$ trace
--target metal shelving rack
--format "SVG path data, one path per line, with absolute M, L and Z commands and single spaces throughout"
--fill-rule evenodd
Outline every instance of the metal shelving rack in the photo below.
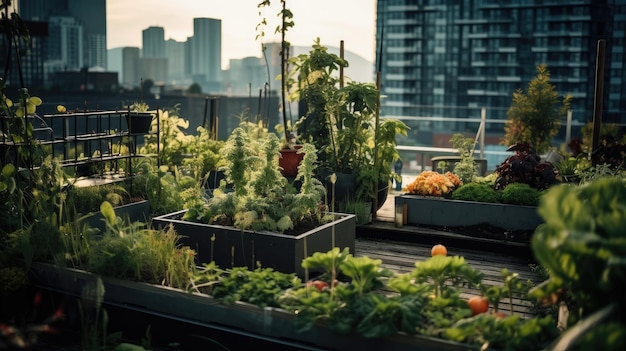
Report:
M 89 179 L 91 184 L 105 183 L 122 180 L 133 176 L 133 159 L 140 157 L 158 157 L 160 150 L 158 110 L 149 112 L 157 122 L 157 155 L 137 155 L 137 147 L 145 136 L 152 133 L 149 129 L 144 132 L 130 132 L 132 123 L 131 112 L 127 110 L 116 111 L 91 111 L 46 115 L 40 116 L 34 115 L 28 117 L 29 122 L 33 124 L 33 136 L 63 168 L 74 167 L 74 173 L 76 180 Z M 7 132 L 7 118 L 0 119 L 0 145 L 4 154 L 1 156 L 4 163 L 15 162 L 16 155 L 12 150 L 16 145 Z M 84 171 L 91 171 L 87 175 Z

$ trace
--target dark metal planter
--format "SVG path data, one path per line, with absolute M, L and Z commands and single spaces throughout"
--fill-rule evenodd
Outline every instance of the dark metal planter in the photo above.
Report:
M 262 267 L 270 267 L 278 271 L 288 273 L 295 273 L 303 278 L 304 270 L 301 265 L 303 259 L 317 252 L 326 252 L 335 247 L 342 249 L 347 247 L 354 255 L 355 245 L 355 238 L 356 216 L 352 214 L 337 214 L 336 220 L 298 235 L 281 234 L 269 232 L 255 232 L 247 230 L 243 231 L 233 227 L 214 225 L 185 221 L 181 219 L 186 210 L 152 218 L 152 226 L 156 228 L 163 228 L 171 224 L 181 238 L 180 243 L 196 250 L 199 263 L 207 263 L 213 261 L 222 268 L 228 268 L 245 266 L 251 269 L 256 268 L 256 262 L 260 263 Z
M 130 223 L 139 222 L 148 223 L 150 215 L 150 205 L 148 200 L 143 200 L 115 207 L 114 208 L 117 217 L 130 221 Z M 105 229 L 104 217 L 101 212 L 96 212 L 85 218 L 84 221 L 92 228 L 98 228 L 102 233 Z
M 111 329 L 126 331 L 126 326 L 145 330 L 146 325 L 139 323 L 151 321 L 153 317 L 159 317 L 161 323 L 152 326 L 151 332 L 156 339 L 162 334 L 175 332 L 180 341 L 199 335 L 210 337 L 215 341 L 225 344 L 220 338 L 228 339 L 235 344 L 224 345 L 232 349 L 243 349 L 251 346 L 250 339 L 276 345 L 270 349 L 288 349 L 329 350 L 388 350 L 393 351 L 416 350 L 431 351 L 440 350 L 447 351 L 478 350 L 472 346 L 429 337 L 408 335 L 399 333 L 391 337 L 382 339 L 368 339 L 356 334 L 341 335 L 318 323 L 305 333 L 297 331 L 293 314 L 285 310 L 274 308 L 262 308 L 246 303 L 224 304 L 207 295 L 190 293 L 181 290 L 155 285 L 103 277 L 102 281 L 104 288 L 103 309 L 115 309 L 115 318 L 111 320 Z M 36 287 L 78 298 L 85 297 L 85 291 L 93 290 L 98 277 L 88 272 L 42 264 L 34 264 L 32 282 Z
M 437 197 L 431 197 L 415 195 L 397 195 L 395 199 L 395 206 L 407 204 L 407 224 L 459 227 L 486 224 L 508 230 L 533 230 L 544 221 L 537 212 L 537 207 L 495 203 L 489 203 L 469 201 L 453 200 Z

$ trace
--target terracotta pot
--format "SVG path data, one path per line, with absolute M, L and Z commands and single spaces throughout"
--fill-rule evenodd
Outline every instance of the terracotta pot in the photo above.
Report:
M 281 168 L 281 172 L 283 176 L 290 177 L 295 177 L 298 171 L 298 167 L 304 156 L 304 153 L 297 153 L 298 150 L 302 148 L 302 145 L 295 145 L 293 149 L 280 149 L 281 157 L 279 160 L 279 165 Z

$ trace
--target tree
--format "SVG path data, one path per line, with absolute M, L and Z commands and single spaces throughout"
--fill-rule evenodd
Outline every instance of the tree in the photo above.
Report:
M 198 83 L 194 83 L 190 85 L 187 91 L 188 94 L 200 94 L 202 93 L 202 89 L 200 85 Z
M 528 142 L 540 154 L 548 151 L 552 137 L 557 133 L 560 126 L 560 120 L 567 112 L 570 107 L 571 95 L 566 95 L 561 100 L 554 86 L 550 84 L 550 74 L 545 63 L 537 66 L 537 76 L 531 80 L 525 93 L 520 89 L 513 94 L 512 104 L 507 112 L 508 120 L 504 127 L 505 135 L 502 140 L 502 144 L 511 145 L 521 142 Z

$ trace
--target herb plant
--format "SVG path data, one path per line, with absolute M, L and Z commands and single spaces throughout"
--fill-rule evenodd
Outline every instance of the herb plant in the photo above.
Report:
M 463 183 L 470 183 L 478 173 L 476 162 L 474 160 L 474 149 L 476 144 L 474 140 L 463 136 L 463 134 L 457 133 L 452 136 L 451 141 L 453 147 L 457 149 L 461 160 L 454 165 L 453 172 L 458 175 Z
M 188 247 L 182 247 L 178 245 L 178 237 L 173 229 L 157 230 L 148 228 L 142 223 L 128 223 L 121 218 L 117 217 L 111 204 L 105 201 L 100 207 L 106 223 L 106 229 L 104 233 L 98 234 L 86 227 L 77 226 L 80 221 L 64 226 L 65 248 L 56 260 L 57 264 L 66 265 L 76 268 L 111 277 L 164 285 L 184 289 L 189 285 L 191 275 L 195 269 L 195 252 Z
M 302 183 L 298 190 L 279 172 L 278 163 L 280 142 L 275 134 L 266 132 L 259 134 L 259 138 L 250 137 L 258 131 L 244 123 L 234 130 L 224 146 L 225 180 L 205 202 L 189 209 L 183 218 L 189 220 L 199 220 L 236 226 L 241 229 L 264 230 L 282 233 L 300 226 L 318 225 L 332 218 L 325 213 L 325 189 L 319 180 L 313 177 L 318 154 L 312 144 L 305 144 L 297 151 L 304 154 L 295 180 Z

